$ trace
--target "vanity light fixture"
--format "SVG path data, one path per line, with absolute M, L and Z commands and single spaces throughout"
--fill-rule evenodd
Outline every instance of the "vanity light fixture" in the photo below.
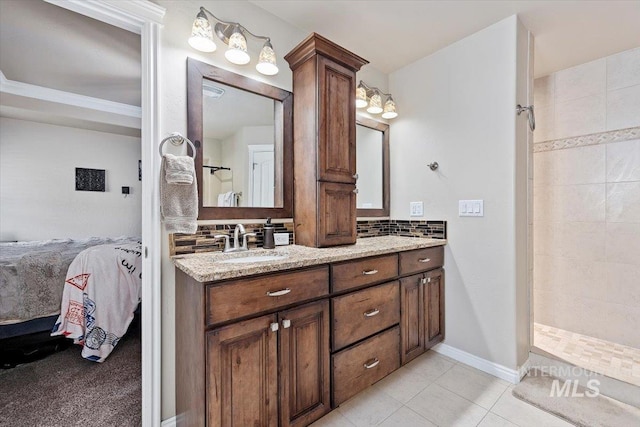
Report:
M 368 86 L 361 80 L 356 89 L 356 108 L 363 108 L 367 107 L 367 112 L 371 114 L 378 114 L 382 113 L 382 118 L 387 119 L 392 119 L 398 116 L 396 109 L 396 104 L 391 95 L 382 92 L 377 88 Z M 383 105 L 382 100 L 382 96 L 386 96 L 386 100 Z
M 216 49 L 216 45 L 213 39 L 213 31 L 228 47 L 224 57 L 229 61 L 238 65 L 243 65 L 249 63 L 251 59 L 247 49 L 247 35 L 260 40 L 265 40 L 259 56 L 256 70 L 262 74 L 267 75 L 275 75 L 279 71 L 277 66 L 275 53 L 269 37 L 256 35 L 252 33 L 239 23 L 224 21 L 218 18 L 205 8 L 200 6 L 200 10 L 197 15 L 192 27 L 192 34 L 188 41 L 191 46 L 195 49 L 204 52 L 214 52 Z M 217 21 L 212 30 L 208 15 Z

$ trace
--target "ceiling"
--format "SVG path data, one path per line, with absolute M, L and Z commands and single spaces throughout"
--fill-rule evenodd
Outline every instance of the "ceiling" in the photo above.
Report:
M 95 20 L 40 0 L 0 0 L 0 69 L 7 79 L 136 106 L 141 105 L 141 49 L 140 36 L 122 29 Z
M 522 22 L 535 36 L 535 76 L 539 77 L 563 69 L 629 49 L 640 46 L 640 0 L 620 1 L 491 1 L 487 0 L 463 1 L 417 1 L 275 0 L 248 0 L 256 5 L 300 29 L 321 34 L 370 61 L 373 67 L 388 74 L 514 14 L 518 14 Z

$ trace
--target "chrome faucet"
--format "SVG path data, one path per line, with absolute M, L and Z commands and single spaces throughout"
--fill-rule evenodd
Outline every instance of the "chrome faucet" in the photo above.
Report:
M 223 251 L 224 253 L 233 252 L 237 252 L 248 251 L 248 242 L 247 238 L 250 236 L 256 236 L 256 233 L 247 233 L 243 225 L 241 224 L 237 224 L 234 229 L 233 238 L 233 247 L 231 247 L 229 235 L 214 235 L 214 239 L 225 239 L 225 245 Z M 240 237 L 242 237 L 242 243 L 240 243 Z

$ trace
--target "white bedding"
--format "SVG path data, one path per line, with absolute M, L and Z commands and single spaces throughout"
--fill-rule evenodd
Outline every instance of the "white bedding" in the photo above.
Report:
M 99 245 L 89 248 L 79 253 L 69 267 L 63 293 L 60 314 L 51 335 L 63 335 L 74 339 L 74 343 L 83 345 L 82 356 L 89 360 L 101 362 L 108 356 L 126 331 L 133 318 L 133 313 L 141 299 L 141 243 Z

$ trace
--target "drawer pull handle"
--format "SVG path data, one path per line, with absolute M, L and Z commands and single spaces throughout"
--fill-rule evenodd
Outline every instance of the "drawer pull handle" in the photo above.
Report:
M 376 269 L 372 270 L 366 270 L 361 273 L 364 275 L 373 275 L 378 273 L 378 270 L 374 270 Z
M 270 297 L 275 297 L 285 295 L 291 292 L 291 290 L 290 288 L 287 288 L 277 291 L 272 292 L 267 290 L 266 295 Z
M 380 363 L 379 359 L 375 358 L 374 360 L 369 363 L 369 362 L 364 363 L 364 367 L 367 369 L 370 369 L 375 367 Z
M 417 260 L 421 263 L 427 263 L 431 261 L 431 259 L 429 258 L 422 258 Z
M 363 313 L 365 317 L 372 317 L 380 313 L 380 310 L 376 308 L 371 310 L 370 310 Z

